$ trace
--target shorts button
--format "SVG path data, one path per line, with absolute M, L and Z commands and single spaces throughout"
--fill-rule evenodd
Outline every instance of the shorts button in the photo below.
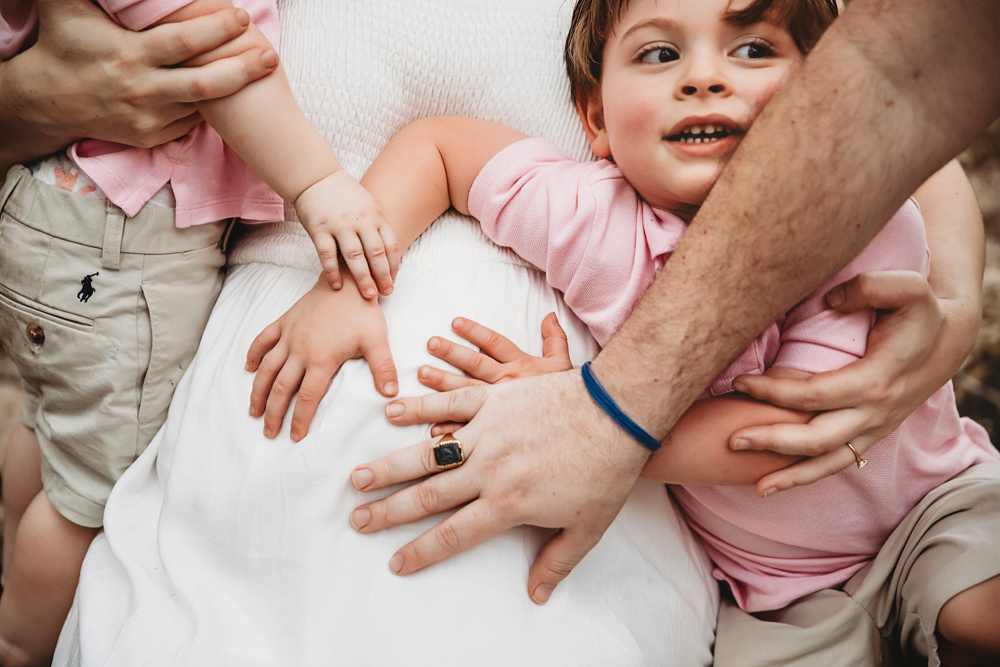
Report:
M 39 345 L 43 344 L 45 339 L 45 335 L 41 326 L 36 323 L 29 323 L 26 328 L 26 332 L 28 337 L 34 344 Z

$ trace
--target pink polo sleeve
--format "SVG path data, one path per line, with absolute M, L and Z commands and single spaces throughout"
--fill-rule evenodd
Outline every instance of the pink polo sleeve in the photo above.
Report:
M 469 210 L 496 244 L 509 248 L 547 274 L 547 282 L 564 293 L 566 304 L 589 326 L 596 339 L 603 346 L 624 322 L 664 262 L 662 256 L 672 250 L 683 233 L 685 224 L 672 216 L 657 216 L 637 195 L 614 164 L 604 160 L 581 164 L 569 159 L 552 144 L 544 139 L 525 139 L 502 150 L 482 169 L 469 192 Z
M 838 369 L 862 357 L 866 351 L 868 334 L 875 322 L 875 312 L 871 310 L 854 313 L 842 313 L 827 307 L 825 296 L 830 289 L 862 273 L 872 271 L 905 270 L 917 271 L 926 277 L 929 273 L 929 258 L 923 219 L 915 202 L 911 198 L 890 220 L 882 230 L 861 253 L 840 271 L 789 312 L 781 327 L 781 344 L 774 366 L 793 368 L 812 373 Z

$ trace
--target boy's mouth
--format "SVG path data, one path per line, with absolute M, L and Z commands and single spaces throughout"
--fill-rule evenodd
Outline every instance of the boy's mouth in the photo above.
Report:
M 667 141 L 674 141 L 686 144 L 696 144 L 717 142 L 735 134 L 735 131 L 721 124 L 715 123 L 710 123 L 706 124 L 693 125 L 686 127 L 679 132 L 667 137 Z

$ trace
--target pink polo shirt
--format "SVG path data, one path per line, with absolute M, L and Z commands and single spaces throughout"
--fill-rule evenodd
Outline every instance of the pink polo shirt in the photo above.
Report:
M 715 577 L 728 582 L 739 605 L 748 612 L 776 609 L 817 590 L 840 586 L 875 556 L 891 532 L 926 493 L 973 464 L 1000 459 L 982 427 L 958 415 L 950 382 L 919 408 L 897 430 L 867 450 L 868 464 L 862 472 L 853 467 L 815 483 L 761 500 L 752 487 L 679 486 L 672 489 L 692 528 L 700 535 L 716 566 Z M 486 165 L 476 179 L 469 196 L 469 209 L 496 243 L 507 246 L 545 272 L 549 283 L 564 292 L 566 301 L 603 346 L 619 328 L 653 280 L 686 229 L 681 219 L 645 204 L 614 164 L 606 160 L 584 163 L 572 162 L 546 140 L 526 139 L 503 150 Z M 857 258 L 772 325 L 715 380 L 702 398 L 732 392 L 732 379 L 743 373 L 759 374 L 774 365 L 815 373 L 837 369 L 863 356 L 875 312 L 843 314 L 826 307 L 824 296 L 829 289 L 865 271 L 906 269 L 928 274 L 929 267 L 923 221 L 915 202 L 910 199 Z
M 156 192 L 169 183 L 176 201 L 176 225 L 180 228 L 236 217 L 252 220 L 283 220 L 283 202 L 222 139 L 207 123 L 202 123 L 183 137 L 147 150 L 99 140 L 83 140 L 71 146 L 67 152 L 74 161 L 127 216 L 134 216 Z M 0 58 L 13 57 L 36 28 L 37 14 L 34 0 L 0 0 Z M 113 19 L 130 30 L 141 30 L 189 4 L 194 0 L 97 0 Z M 247 10 L 252 21 L 277 50 L 279 42 L 277 0 L 235 0 L 234 5 Z

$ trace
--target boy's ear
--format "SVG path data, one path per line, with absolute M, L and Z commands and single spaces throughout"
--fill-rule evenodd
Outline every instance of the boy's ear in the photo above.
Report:
M 598 93 L 588 95 L 586 102 L 578 103 L 576 108 L 593 153 L 600 158 L 610 158 L 611 154 L 608 136 L 604 124 L 603 107 Z

